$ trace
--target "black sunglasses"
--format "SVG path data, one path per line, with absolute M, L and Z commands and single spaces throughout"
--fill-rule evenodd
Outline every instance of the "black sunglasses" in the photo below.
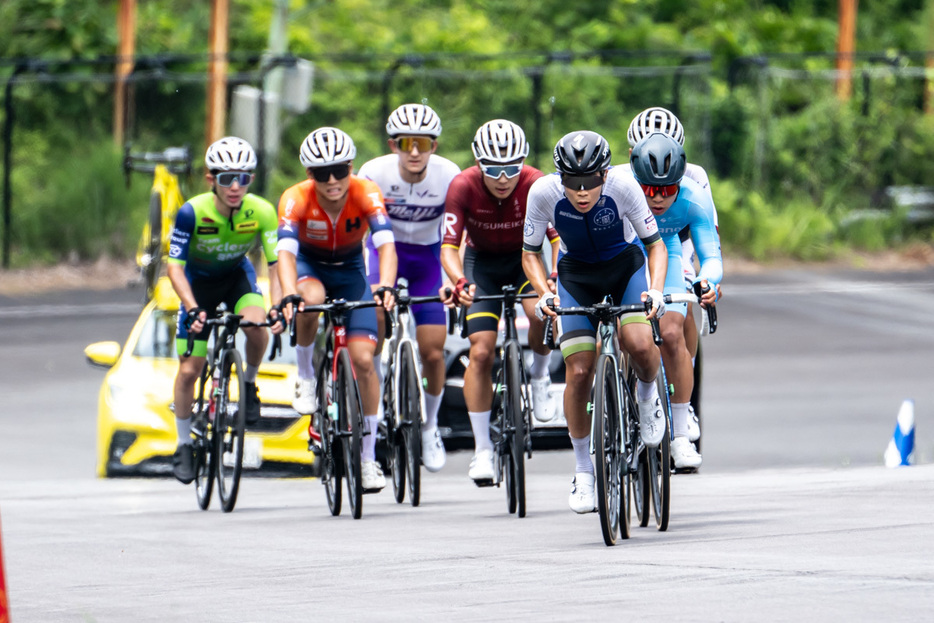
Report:
M 334 165 L 322 167 L 315 167 L 309 169 L 315 181 L 321 183 L 327 183 L 332 175 L 337 180 L 341 180 L 347 177 L 351 171 L 351 166 L 346 163 L 342 163 Z
M 574 190 L 590 190 L 596 188 L 604 183 L 604 177 L 602 173 L 593 174 L 591 175 L 583 176 L 561 175 L 562 186 Z

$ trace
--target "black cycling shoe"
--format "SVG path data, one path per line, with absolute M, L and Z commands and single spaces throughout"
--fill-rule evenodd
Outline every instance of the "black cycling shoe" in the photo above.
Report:
M 257 423 L 260 419 L 261 415 L 260 400 L 258 396 L 257 388 L 255 383 L 245 383 L 246 395 L 246 406 L 245 423 L 251 425 Z
M 177 480 L 186 485 L 191 483 L 195 477 L 195 465 L 194 450 L 192 444 L 183 444 L 178 447 L 173 457 L 173 474 Z

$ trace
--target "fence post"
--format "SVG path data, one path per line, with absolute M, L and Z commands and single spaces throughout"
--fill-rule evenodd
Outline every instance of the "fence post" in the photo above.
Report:
M 3 185 L 3 241 L 2 262 L 3 268 L 8 269 L 10 266 L 12 217 L 11 196 L 12 142 L 14 119 L 13 92 L 13 85 L 18 75 L 26 70 L 25 63 L 17 63 L 5 86 L 4 107 L 5 111 L 3 131 L 4 148 L 3 159 L 4 164 Z

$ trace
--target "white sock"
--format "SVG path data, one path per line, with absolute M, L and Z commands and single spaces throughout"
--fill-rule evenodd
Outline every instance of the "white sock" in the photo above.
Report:
M 589 447 L 591 436 L 588 434 L 585 438 L 579 439 L 575 439 L 569 435 L 572 445 L 576 462 L 575 473 L 583 473 L 594 474 L 594 468 L 591 460 Z
M 637 379 L 636 390 L 637 388 L 636 394 L 637 392 L 636 400 L 640 402 L 648 400 L 653 400 L 658 397 L 657 387 L 654 379 L 650 382 L 645 382 L 640 379 Z
M 183 419 L 176 417 L 176 423 L 178 438 L 178 446 L 187 445 L 192 445 L 192 440 L 190 435 L 191 431 L 191 422 L 190 418 Z
M 674 437 L 686 437 L 688 434 L 689 403 L 671 403 L 672 427 Z
M 432 431 L 437 428 L 437 418 L 444 393 L 442 389 L 442 393 L 437 396 L 424 392 L 426 415 L 426 421 L 424 425 L 423 431 Z
M 491 410 L 480 412 L 468 412 L 468 414 L 475 441 L 475 453 L 484 450 L 493 450 L 492 442 L 490 438 L 490 424 Z
M 314 345 L 304 346 L 299 346 L 295 346 L 298 372 L 298 377 L 302 379 L 310 379 L 314 378 L 313 359 Z
M 695 367 L 696 360 L 696 356 L 691 358 L 692 364 L 692 368 Z
M 549 366 L 551 355 L 549 354 L 542 355 L 533 351 L 533 360 L 529 370 L 530 378 L 541 378 L 547 376 L 549 373 Z
M 245 368 L 244 377 L 244 381 L 248 383 L 255 383 L 258 372 L 258 366 L 253 365 L 248 363 Z
M 370 433 L 362 438 L 362 458 L 363 462 L 376 460 L 375 450 L 377 438 L 377 432 L 379 420 L 379 416 L 375 415 L 364 415 L 366 430 Z

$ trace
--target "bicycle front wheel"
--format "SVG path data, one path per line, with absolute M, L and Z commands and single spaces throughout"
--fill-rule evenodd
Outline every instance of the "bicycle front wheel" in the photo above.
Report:
M 349 351 L 343 348 L 339 353 L 338 366 L 339 417 L 339 433 L 343 450 L 343 455 L 348 494 L 352 517 L 358 520 L 362 515 L 362 500 L 363 496 L 361 454 L 362 438 L 364 422 L 360 397 L 354 376 Z
M 153 192 L 150 197 L 149 210 L 149 216 L 147 225 L 148 233 L 145 252 L 146 257 L 142 258 L 142 268 L 146 291 L 146 301 L 151 300 L 161 271 L 162 255 L 162 192 Z
M 405 471 L 408 482 L 409 502 L 414 507 L 420 504 L 421 429 L 421 419 L 420 374 L 412 344 L 407 342 L 402 345 L 399 361 L 400 369 L 398 388 L 398 406 L 401 418 L 405 457 Z
M 621 480 L 625 469 L 627 489 L 628 487 L 628 467 L 625 463 L 623 454 L 624 448 L 619 396 L 618 373 L 613 358 L 607 355 L 600 355 L 596 370 L 593 421 L 593 435 L 596 475 L 596 495 L 601 527 L 605 543 L 609 546 L 615 545 L 618 537 L 629 538 L 629 507 L 622 499 L 629 500 L 628 491 L 621 486 Z
M 648 450 L 649 480 L 656 524 L 659 531 L 666 531 L 669 525 L 671 486 L 670 481 L 671 475 L 670 452 L 671 412 L 669 387 L 663 365 L 660 365 L 656 380 L 657 388 L 663 410 L 665 415 L 666 431 L 660 444 L 657 448 Z
M 213 491 L 215 466 L 215 454 L 213 448 L 214 427 L 208 416 L 210 395 L 207 401 L 205 398 L 206 386 L 211 383 L 208 362 L 204 363 L 200 378 L 198 395 L 195 405 L 192 424 L 192 433 L 195 438 L 193 442 L 195 461 L 195 485 L 196 495 L 199 506 L 203 511 L 208 509 Z
M 235 506 L 238 493 L 243 461 L 246 405 L 246 394 L 241 355 L 236 349 L 228 349 L 224 353 L 221 363 L 220 392 L 217 398 L 215 410 L 215 447 L 218 489 L 223 512 L 231 512 Z M 237 400 L 232 399 L 236 390 Z
M 519 519 L 526 516 L 525 473 L 524 459 L 525 453 L 526 424 L 522 406 L 522 397 L 521 356 L 518 343 L 512 342 L 506 345 L 504 356 L 505 376 L 505 422 L 509 429 L 507 436 L 508 444 L 506 473 L 507 481 L 507 491 L 511 498 L 508 505 L 510 513 L 516 512 Z
M 341 454 L 341 447 L 338 435 L 338 422 L 332 419 L 331 413 L 337 414 L 337 405 L 330 406 L 328 398 L 332 381 L 330 362 L 328 357 L 321 357 L 316 365 L 317 393 L 317 408 L 314 415 L 315 421 L 315 427 L 321 438 L 321 454 L 314 460 L 323 462 L 320 468 L 320 477 L 325 489 L 326 497 L 329 510 L 334 517 L 340 515 L 342 508 L 342 488 L 343 460 Z

